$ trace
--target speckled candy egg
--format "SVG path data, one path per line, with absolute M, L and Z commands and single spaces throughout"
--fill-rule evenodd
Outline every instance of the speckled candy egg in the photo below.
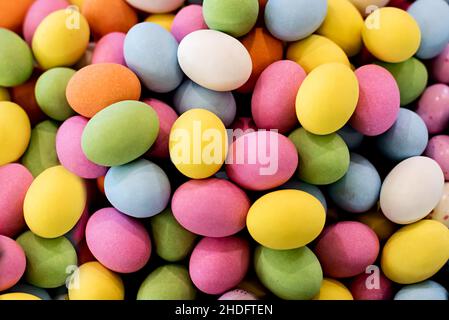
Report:
M 418 107 L 416 111 L 420 117 L 424 120 L 430 134 L 438 134 L 443 132 L 449 125 L 449 86 L 442 84 L 435 84 L 430 86 L 425 90 L 418 103 Z
M 449 84 L 449 43 L 442 52 L 437 56 L 433 62 L 432 68 L 432 72 L 435 79 L 439 82 Z
M 26 264 L 26 260 L 25 255 L 22 249 L 17 242 L 12 239 L 2 235 L 0 235 L 0 246 L 1 250 L 0 261 L 0 291 L 4 291 L 14 286 L 20 279 L 25 272 Z
M 436 220 L 442 223 L 448 227 L 449 229 L 449 183 L 445 183 L 443 194 L 438 204 L 434 209 L 430 215 L 431 219 Z
M 114 63 L 126 66 L 124 55 L 124 43 L 126 35 L 125 33 L 117 32 L 112 32 L 102 37 L 96 44 L 93 53 L 92 60 L 92 64 L 105 63 Z
M 449 136 L 445 135 L 440 135 L 438 136 L 434 136 L 429 142 L 425 152 L 425 155 L 435 160 L 440 166 L 444 174 L 445 180 L 448 181 L 449 179 Z

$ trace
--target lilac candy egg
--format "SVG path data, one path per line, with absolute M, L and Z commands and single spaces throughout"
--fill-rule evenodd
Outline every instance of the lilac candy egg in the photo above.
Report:
M 293 129 L 298 123 L 295 106 L 296 98 L 299 88 L 306 76 L 305 72 L 300 65 L 292 61 L 286 60 L 282 60 L 274 63 L 267 67 L 262 73 L 257 81 L 252 97 L 252 116 L 257 126 L 262 129 L 278 129 L 280 133 L 286 133 Z
M 5 236 L 0 235 L 0 292 L 8 289 L 14 286 L 20 279 L 25 272 L 26 264 L 26 259 L 25 254 L 23 250 L 17 242 L 12 239 Z
M 246 189 L 251 190 L 266 190 L 278 187 L 287 182 L 293 176 L 298 165 L 298 154 L 294 145 L 289 139 L 284 136 L 273 131 L 258 131 L 242 135 L 231 144 L 226 164 L 226 173 L 231 180 Z
M 35 31 L 41 22 L 50 14 L 54 12 L 59 10 L 64 9 L 69 6 L 68 2 L 64 0 L 36 0 L 31 6 L 28 10 L 24 21 L 23 28 L 23 34 L 25 39 L 27 43 L 31 45 L 32 41 Z
M 172 201 L 172 211 L 177 221 L 186 229 L 196 234 L 211 237 L 225 237 L 235 234 L 243 229 L 246 224 L 246 217 L 250 206 L 250 202 L 244 191 L 229 181 L 222 179 L 211 178 L 204 180 L 192 180 L 180 186 L 174 194 Z
M 221 294 L 237 286 L 243 279 L 248 271 L 250 256 L 249 246 L 246 240 L 238 237 L 229 237 L 225 238 L 203 238 L 194 249 L 191 256 L 189 266 L 189 273 L 192 281 L 198 289 L 205 293 L 214 295 Z
M 392 300 L 394 291 L 393 290 L 393 282 L 387 278 L 379 271 L 378 267 L 373 267 L 373 269 L 368 272 L 364 272 L 354 278 L 351 283 L 350 290 L 355 300 Z
M 177 41 L 180 42 L 187 35 L 195 31 L 205 29 L 209 29 L 204 19 L 202 11 L 202 6 L 198 5 L 190 5 L 181 9 L 176 15 L 173 21 L 171 28 L 171 32 L 174 36 Z
M 445 135 L 439 135 L 432 138 L 429 142 L 426 150 L 425 155 L 433 159 L 438 163 L 442 170 L 446 181 L 449 181 L 449 136 Z
M 102 37 L 97 43 L 93 52 L 92 60 L 92 64 L 105 63 L 113 63 L 120 64 L 126 67 L 126 63 L 124 57 L 124 43 L 126 35 L 125 33 L 117 32 L 112 32 Z
M 240 301 L 249 300 L 247 301 L 254 300 L 258 300 L 256 296 L 244 290 L 238 289 L 236 289 L 228 292 L 222 295 L 218 300 L 223 300 Z
M 86 241 L 89 249 L 99 262 L 112 271 L 123 273 L 130 273 L 135 272 L 144 267 L 150 258 L 151 250 L 151 243 L 149 235 L 145 228 L 139 221 L 120 212 L 113 208 L 106 208 L 98 211 L 91 216 L 86 227 Z
M 0 166 L 0 235 L 4 235 L 10 237 L 14 237 L 25 227 L 25 223 L 23 213 L 23 202 L 28 189 L 33 181 L 33 177 L 27 168 L 20 164 L 14 164 L 16 163 Z
M 448 43 L 445 48 L 439 56 L 437 56 L 433 62 L 432 68 L 433 76 L 438 82 L 449 84 L 449 43 Z
M 359 83 L 359 100 L 355 111 L 350 121 L 351 126 L 362 134 L 369 136 L 376 136 L 382 134 L 392 127 L 396 120 L 400 109 L 400 92 L 396 81 L 389 71 L 377 65 L 366 65 L 356 70 L 355 73 Z
M 94 179 L 105 175 L 107 171 L 107 168 L 96 164 L 87 159 L 82 150 L 81 144 L 81 140 L 84 129 L 88 123 L 88 119 L 80 116 L 75 116 L 68 119 L 62 124 L 57 133 L 56 140 L 56 150 L 60 163 L 68 170 L 82 178 L 90 179 Z
M 417 110 L 416 111 L 421 117 L 425 123 L 430 134 L 438 134 L 444 131 L 449 126 L 449 86 L 442 84 L 436 84 L 427 88 L 424 92 L 419 101 Z

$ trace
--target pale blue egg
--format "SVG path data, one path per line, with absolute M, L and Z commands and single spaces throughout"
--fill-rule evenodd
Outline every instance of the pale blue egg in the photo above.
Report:
M 354 129 L 349 125 L 345 125 L 344 127 L 337 132 L 345 142 L 350 150 L 353 150 L 357 148 L 362 144 L 364 137 L 365 136 Z
M 50 296 L 46 290 L 35 286 L 23 283 L 18 283 L 7 291 L 9 293 L 27 293 L 38 297 L 42 299 L 43 300 L 52 300 L 51 296 Z
M 155 215 L 161 212 L 167 207 L 171 192 L 171 188 L 169 180 L 164 171 L 157 165 L 145 159 L 141 159 L 121 166 L 111 168 L 106 175 L 104 185 L 106 197 L 116 209 L 130 216 L 138 218 L 147 218 Z
M 134 71 L 146 87 L 150 90 L 155 92 L 164 93 L 172 91 L 177 88 L 182 81 L 183 77 L 183 73 L 179 66 L 177 57 L 178 43 L 172 34 L 159 25 L 149 22 L 145 22 L 136 25 L 130 29 L 125 39 L 124 48 L 124 55 L 126 63 L 130 69 Z
M 448 291 L 441 285 L 436 282 L 431 280 L 427 280 L 427 281 L 405 286 L 400 290 L 397 293 L 394 298 L 394 300 L 448 300 Z

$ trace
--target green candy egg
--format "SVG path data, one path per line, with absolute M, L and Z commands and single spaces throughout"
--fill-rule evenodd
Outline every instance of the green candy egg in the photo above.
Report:
M 187 269 L 180 265 L 165 265 L 167 266 L 162 266 L 154 270 L 144 281 L 140 287 L 137 296 L 137 300 L 194 300 L 196 295 L 196 291 L 190 278 Z
M 84 130 L 82 137 L 82 148 L 84 153 L 89 160 L 97 164 L 105 166 L 119 166 L 130 162 L 138 158 L 147 152 L 156 140 L 159 132 L 159 120 L 156 112 L 146 104 L 142 102 L 129 100 L 116 103 L 104 109 L 95 115 L 88 123 Z
M 13 87 L 24 83 L 31 77 L 33 69 L 33 57 L 30 49 L 26 42 L 15 33 L 9 30 L 0 27 L 0 86 L 9 87 Z
M 69 81 L 76 72 L 75 70 L 68 68 L 55 68 L 47 71 L 40 76 L 36 84 L 35 91 L 36 100 L 42 111 L 54 120 L 63 121 L 67 119 L 75 114 L 74 110 L 70 107 L 66 97 L 66 88 Z
M 319 292 L 323 277 L 322 269 L 318 260 L 314 253 L 306 247 L 303 247 L 291 250 L 275 250 L 260 246 L 255 251 L 255 269 L 259 279 L 269 290 L 281 299 L 290 300 L 310 300 Z
M 203 13 L 206 23 L 210 29 L 221 31 L 229 34 L 235 37 L 240 37 L 248 33 L 254 26 L 258 17 L 259 7 L 258 0 L 204 0 L 203 5 Z
M 52 239 L 47 239 L 36 236 L 31 231 L 27 231 L 17 238 L 17 241 L 24 251 L 26 256 L 27 263 L 25 275 L 25 278 L 28 283 L 41 288 L 56 288 L 65 284 L 68 277 L 77 265 L 77 255 L 75 250 L 70 241 L 64 237 Z
M 296 147 L 299 154 L 299 165 L 298 174 L 300 179 L 308 183 L 316 185 L 325 185 L 333 183 L 337 181 L 345 175 L 349 167 L 350 161 L 349 149 L 344 141 L 339 135 L 335 133 L 327 135 L 316 135 L 308 132 L 303 128 L 299 128 L 292 132 L 289 137 Z
M 150 222 L 151 226 L 151 229 L 155 245 L 156 253 L 163 259 L 170 262 L 176 262 L 184 259 L 193 249 L 197 236 L 181 226 L 174 217 L 171 209 L 168 208 L 161 213 L 151 218 Z
M 58 128 L 58 124 L 55 122 L 50 120 L 46 120 L 35 126 L 32 131 L 29 145 L 21 161 L 24 166 L 28 168 L 34 177 L 36 177 L 45 170 L 51 167 L 59 165 L 59 162 L 56 151 L 56 136 Z
M 413 57 L 401 63 L 395 63 L 377 62 L 375 63 L 387 69 L 393 76 L 396 80 L 400 91 L 401 106 L 405 106 L 416 100 L 423 92 L 427 86 L 428 78 L 428 73 L 424 63 Z

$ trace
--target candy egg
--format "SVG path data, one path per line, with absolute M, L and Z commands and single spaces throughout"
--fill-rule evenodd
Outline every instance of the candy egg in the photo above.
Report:
M 449 213 L 448 215 L 449 209 L 449 183 L 445 183 L 443 194 L 438 204 L 434 209 L 430 215 L 431 219 L 436 220 L 444 224 L 449 228 Z
M 113 63 L 122 65 L 126 67 L 126 63 L 124 57 L 124 42 L 126 37 L 126 33 L 116 32 L 112 32 L 102 37 L 96 44 L 93 52 L 92 59 L 92 64 L 107 63 Z
M 69 240 L 63 237 L 52 239 L 44 239 L 28 231 L 17 238 L 17 241 L 24 251 L 26 256 L 27 264 L 27 268 L 25 272 L 25 278 L 28 283 L 43 288 L 56 288 L 65 284 L 68 276 L 67 270 L 77 266 L 77 257 L 76 252 Z
M 248 230 L 254 240 L 266 247 L 279 250 L 295 249 L 306 245 L 315 239 L 320 233 L 324 226 L 326 215 L 323 207 L 319 200 L 313 196 L 305 192 L 296 190 L 282 190 L 267 194 L 256 201 L 251 207 L 248 213 L 247 220 L 247 224 Z
M 255 249 L 254 260 L 255 270 L 261 282 L 273 293 L 281 299 L 292 300 L 307 300 L 311 299 L 319 293 L 321 284 L 323 279 L 323 275 L 319 261 L 312 251 L 306 247 L 289 250 L 274 250 L 260 246 Z
M 449 231 L 447 227 L 438 221 L 428 220 L 423 220 L 413 224 L 403 227 L 392 236 L 387 242 L 384 247 L 381 260 L 382 270 L 388 278 L 397 283 L 404 284 L 411 284 L 426 280 L 431 277 L 441 269 L 446 263 L 449 258 L 449 252 L 447 249 L 449 245 Z
M 45 289 L 40 288 L 30 285 L 22 283 L 18 283 L 18 284 L 8 290 L 8 292 L 13 293 L 24 293 L 32 295 L 37 297 L 43 300 L 53 300 Z
M 40 298 L 34 295 L 26 293 L 22 293 L 18 292 L 20 293 L 9 293 L 0 295 L 0 300 L 5 300 L 5 301 L 9 300 L 12 301 L 31 300 L 41 300 Z
M 418 103 L 418 107 L 416 111 L 418 114 L 424 121 L 430 134 L 438 134 L 443 132 L 448 127 L 449 119 L 449 86 L 442 84 L 435 84 L 430 86 L 425 90 Z
M 343 278 L 355 276 L 365 271 L 366 268 L 375 262 L 379 253 L 379 241 L 374 231 L 364 224 L 352 221 L 345 221 L 326 227 L 317 242 L 314 251 L 320 262 L 325 275 L 335 278 Z
M 184 266 L 178 265 L 166 265 L 158 268 L 148 275 L 148 276 L 141 285 L 137 294 L 137 300 L 194 300 L 196 295 L 196 291 L 190 279 L 188 271 Z
M 176 15 L 173 21 L 171 28 L 171 32 L 174 36 L 177 41 L 181 42 L 184 37 L 191 33 L 195 31 L 204 29 L 208 29 L 208 27 L 204 20 L 202 6 L 198 5 L 190 5 L 181 9 Z
M 41 173 L 33 182 L 27 192 L 24 202 L 24 215 L 26 223 L 33 233 L 44 238 L 55 238 L 65 234 L 73 228 L 81 216 L 86 204 L 86 192 L 83 180 L 71 173 L 61 166 L 57 166 L 48 169 Z
M 433 62 L 432 71 L 434 78 L 439 82 L 449 84 L 449 43 L 442 52 L 437 56 Z
M 448 291 L 443 286 L 436 282 L 431 280 L 423 282 L 405 286 L 398 291 L 395 296 L 393 300 L 434 300 L 448 300 L 449 296 Z
M 320 189 L 317 186 L 309 184 L 305 182 L 293 179 L 279 187 L 279 189 L 283 190 L 287 190 L 291 189 L 296 190 L 303 191 L 313 196 L 319 200 L 326 211 L 327 211 L 327 204 L 326 199 L 324 195 Z
M 364 135 L 354 129 L 349 125 L 345 125 L 344 127 L 337 131 L 337 134 L 343 139 L 347 146 L 349 150 L 353 150 L 359 148 L 362 143 L 364 139 Z
M 247 300 L 249 301 L 254 300 L 258 300 L 256 296 L 253 294 L 243 290 L 237 289 L 228 292 L 222 295 L 218 300 L 244 301 Z
M 180 66 L 186 75 L 193 81 L 206 88 L 217 91 L 231 91 L 236 89 L 246 83 L 250 76 L 252 71 L 252 61 L 248 52 L 241 42 L 234 38 L 224 33 L 213 30 L 199 30 L 189 34 L 181 41 L 178 51 L 178 58 Z
M 36 30 L 33 38 L 32 47 L 34 55 L 40 66 L 44 69 L 48 69 L 61 66 L 71 66 L 81 59 L 88 46 L 90 33 L 88 22 L 78 11 L 72 9 L 70 10 L 62 10 L 56 11 L 47 16 L 39 25 Z
M 68 294 L 69 300 L 124 300 L 125 292 L 123 283 L 119 275 L 107 269 L 98 262 L 88 262 L 79 267 L 72 276 L 72 281 L 76 281 L 76 284 L 69 286 Z
M 354 300 L 350 291 L 340 282 L 336 280 L 324 278 L 319 293 L 312 300 Z
M 89 160 L 99 165 L 108 166 L 117 166 L 125 164 L 134 160 L 146 153 L 156 140 L 159 130 L 159 121 L 156 112 L 145 103 L 136 101 L 123 101 L 111 105 L 97 113 L 88 123 L 83 132 L 82 139 L 82 148 L 84 153 Z
M 265 23 L 269 31 L 277 38 L 284 41 L 297 41 L 306 38 L 317 30 L 325 19 L 327 12 L 327 0 L 299 0 L 295 1 L 283 0 L 273 0 L 268 2 L 265 8 Z
M 449 136 L 443 135 L 434 136 L 429 142 L 425 152 L 425 155 L 435 160 L 440 166 L 443 171 L 444 175 L 446 181 L 449 180 Z
M 363 16 L 369 15 L 370 13 L 378 8 L 386 6 L 390 0 L 350 0 L 350 1 L 360 12 Z
M 189 273 L 192 281 L 199 290 L 208 294 L 221 294 L 238 285 L 243 279 L 247 272 L 249 266 L 250 252 L 248 243 L 244 239 L 236 237 L 229 237 L 225 238 L 203 238 L 195 247 L 190 258 L 189 267 Z
M 33 4 L 34 0 L 20 0 L 15 2 L 7 1 L 0 1 L 0 28 L 5 28 L 13 30 L 18 32 L 31 5 Z
M 391 281 L 378 271 L 372 272 L 365 272 L 359 275 L 352 280 L 350 288 L 352 294 L 355 300 L 391 300 L 393 296 L 394 290 L 393 286 L 393 282 Z M 380 270 L 376 265 L 375 267 L 376 269 L 373 268 L 373 270 Z
M 179 66 L 177 58 L 178 43 L 171 33 L 155 23 L 145 22 L 136 25 L 127 33 L 124 45 L 124 55 L 126 63 L 130 69 L 134 71 L 146 87 L 152 91 L 162 93 L 174 90 L 181 82 L 183 78 L 183 74 Z
M 154 14 L 150 15 L 146 20 L 145 18 L 145 22 L 151 22 L 157 24 L 161 26 L 168 31 L 171 32 L 171 26 L 173 22 L 175 16 L 174 14 L 164 13 L 166 14 L 163 13 L 159 14 Z
M 363 41 L 368 50 L 377 58 L 386 62 L 397 63 L 402 62 L 412 57 L 418 51 L 421 40 L 421 32 L 418 24 L 410 14 L 400 9 L 389 7 L 377 9 L 366 18 L 362 33 Z
M 443 193 L 444 185 L 444 176 L 442 171 L 437 162 L 427 157 L 413 157 L 399 163 L 388 175 L 383 182 L 380 197 L 380 204 L 382 211 L 387 218 L 396 223 L 401 224 L 407 224 L 415 222 L 427 216 L 437 205 Z
M 126 0 L 129 4 L 138 9 L 146 12 L 155 13 L 159 13 L 170 12 L 175 10 L 184 4 L 184 0 L 130 0 Z
M 330 63 L 319 66 L 310 73 L 303 82 L 298 92 L 296 103 L 296 111 L 300 124 L 309 132 L 320 135 L 330 134 L 337 131 L 345 125 L 355 111 L 359 97 L 359 88 L 357 79 L 353 72 L 347 67 L 339 63 Z
M 25 272 L 26 264 L 26 260 L 25 255 L 21 247 L 12 239 L 2 235 L 0 235 L 0 246 L 1 250 L 0 263 L 0 291 L 6 290 L 14 286 L 20 279 Z
M 365 213 L 357 215 L 356 220 L 363 223 L 370 227 L 377 235 L 381 242 L 388 240 L 391 235 L 396 231 L 398 226 L 391 221 L 387 219 L 378 206 Z

